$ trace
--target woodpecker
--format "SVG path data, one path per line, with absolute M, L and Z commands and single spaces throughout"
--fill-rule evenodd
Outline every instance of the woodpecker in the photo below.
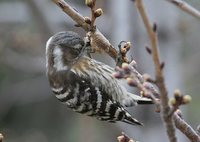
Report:
M 112 76 L 114 69 L 107 65 L 103 63 L 90 58 L 84 54 L 87 44 L 82 37 L 80 37 L 77 33 L 70 31 L 64 31 L 58 33 L 54 35 L 47 41 L 46 46 L 46 62 L 47 76 L 52 90 L 58 100 L 65 104 L 74 111 L 91 116 L 95 117 L 100 120 L 105 121 L 113 122 L 120 121 L 130 124 L 135 125 L 143 125 L 139 121 L 132 117 L 125 107 L 130 107 L 139 104 L 152 104 L 152 100 L 145 98 L 129 93 L 124 87 L 120 85 L 119 80 L 118 80 Z

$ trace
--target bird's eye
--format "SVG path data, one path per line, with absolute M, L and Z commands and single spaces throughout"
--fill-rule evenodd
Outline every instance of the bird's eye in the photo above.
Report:
M 78 49 L 74 49 L 70 51 L 70 53 L 76 55 L 80 54 L 80 50 Z

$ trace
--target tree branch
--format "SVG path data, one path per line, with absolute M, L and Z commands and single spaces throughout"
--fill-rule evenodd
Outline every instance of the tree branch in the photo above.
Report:
M 165 0 L 173 4 L 185 12 L 199 19 L 200 19 L 200 11 L 199 11 L 187 3 L 181 0 Z
M 52 1 L 56 4 L 69 16 L 80 26 L 86 31 L 89 31 L 89 25 L 85 22 L 84 17 L 73 8 L 67 3 L 63 0 L 54 0 Z
M 166 126 L 168 137 L 170 141 L 171 142 L 176 142 L 177 140 L 175 133 L 175 129 L 173 119 L 172 121 L 172 117 L 169 117 L 170 107 L 168 104 L 169 99 L 168 97 L 168 93 L 165 84 L 163 75 L 163 71 L 161 67 L 160 56 L 159 58 L 158 46 L 157 31 L 157 27 L 154 23 L 154 27 L 152 29 L 152 27 L 146 13 L 142 0 L 135 0 L 135 4 L 142 18 L 148 34 L 151 44 L 152 53 L 153 59 L 155 65 L 156 79 L 156 83 L 159 89 L 161 96 L 160 94 L 161 104 L 161 110 L 162 110 L 161 114 Z
M 90 29 L 89 25 L 86 23 L 84 17 L 70 6 L 68 3 L 63 0 L 53 0 L 53 2 L 57 5 L 69 16 L 80 26 L 87 32 L 90 32 L 90 35 L 93 39 L 94 45 L 104 50 L 110 56 L 115 60 L 117 59 L 118 53 L 117 51 L 110 43 L 105 37 L 98 29 L 94 32 L 91 32 L 89 31 Z
M 176 111 L 173 116 L 173 118 L 175 122 L 176 127 L 184 134 L 188 137 L 188 140 L 189 138 L 191 142 L 200 142 L 200 137 L 190 125 L 180 117 L 178 113 L 181 113 L 177 111 Z

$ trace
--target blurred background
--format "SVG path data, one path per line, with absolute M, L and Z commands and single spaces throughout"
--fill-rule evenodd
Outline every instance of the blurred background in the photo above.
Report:
M 73 142 L 112 142 L 116 141 L 116 137 L 123 131 L 132 137 L 138 140 L 151 142 L 158 141 L 168 141 L 161 122 L 159 114 L 155 113 L 155 106 L 137 106 L 128 110 L 146 126 L 142 127 L 136 127 L 121 123 L 112 124 L 105 122 L 101 122 L 95 119 L 73 112 L 59 102 L 53 95 L 50 90 L 46 76 L 45 65 L 45 45 L 48 38 L 57 32 L 64 30 L 70 30 L 75 31 L 84 36 L 85 32 L 80 28 L 74 27 L 75 23 L 65 14 L 50 0 L 0 0 L 0 131 L 4 136 L 6 142 Z M 193 99 L 192 103 L 187 106 L 181 106 L 184 113 L 184 119 L 195 128 L 200 122 L 200 104 L 199 106 L 200 96 L 199 92 L 200 84 L 200 78 L 199 74 L 200 68 L 200 21 L 190 16 L 164 0 L 144 0 L 147 12 L 152 22 L 156 22 L 158 26 L 159 43 L 162 60 L 165 61 L 165 74 L 167 87 L 171 96 L 175 88 L 180 88 L 184 94 L 190 94 Z M 150 73 L 154 78 L 154 68 L 151 57 L 147 54 L 144 47 L 149 44 L 148 38 L 142 22 L 133 3 L 129 0 L 120 1 L 112 0 L 102 0 L 97 2 L 97 7 L 101 7 L 105 13 L 97 20 L 97 25 L 100 30 L 110 41 L 116 48 L 120 41 L 124 40 L 131 41 L 133 46 L 129 54 L 138 64 L 138 68 L 141 73 Z M 84 4 L 84 0 L 65 0 L 84 16 L 90 16 L 90 11 Z M 108 55 L 96 55 L 95 58 L 113 66 L 115 66 Z M 189 0 L 186 1 L 200 10 L 200 0 Z M 178 130 L 179 140 L 184 141 L 188 141 Z M 138 90 L 130 90 L 134 93 Z

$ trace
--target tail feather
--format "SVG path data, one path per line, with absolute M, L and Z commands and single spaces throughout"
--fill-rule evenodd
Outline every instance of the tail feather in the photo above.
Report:
M 139 100 L 137 100 L 137 104 L 145 104 L 143 105 L 149 104 L 153 104 L 153 101 L 151 99 L 145 98 L 144 97 Z
M 134 118 L 127 112 L 125 118 L 121 121 L 127 123 L 128 124 L 135 125 L 139 125 L 143 126 L 143 124 L 136 119 Z
M 124 98 L 123 105 L 127 107 L 136 106 L 138 104 L 145 104 L 143 105 L 149 104 L 153 104 L 153 101 L 151 99 L 139 96 L 134 94 L 128 93 L 127 97 L 125 99 Z

